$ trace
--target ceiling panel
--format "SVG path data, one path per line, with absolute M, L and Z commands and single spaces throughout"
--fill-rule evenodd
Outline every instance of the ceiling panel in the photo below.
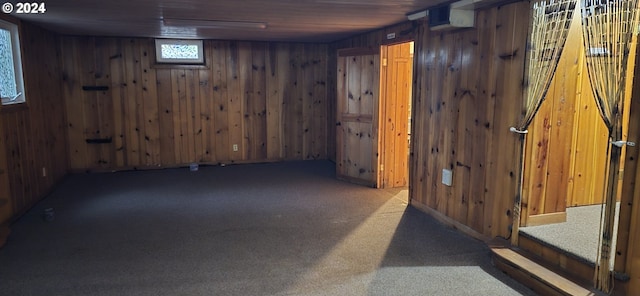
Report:
M 266 0 L 216 0 L 212 1 L 198 0 L 117 0 L 113 1 L 61 0 L 49 0 L 45 2 L 47 12 L 40 14 L 13 14 L 15 17 L 38 24 L 62 34 L 79 35 L 143 37 L 188 38 L 278 41 L 326 42 L 338 40 L 356 34 L 398 23 L 406 20 L 406 14 L 442 3 L 443 0 Z M 197 25 L 183 24 L 179 26 L 169 26 L 163 23 L 164 18 L 201 21 L 262 22 L 267 24 L 265 29 L 255 29 L 232 26 L 218 27 L 204 27 Z

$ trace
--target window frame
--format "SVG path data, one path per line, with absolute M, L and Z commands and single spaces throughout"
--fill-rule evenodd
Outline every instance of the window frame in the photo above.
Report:
M 20 40 L 20 25 L 5 19 L 0 18 L 0 28 L 9 32 L 11 36 L 11 41 L 13 58 L 14 68 L 14 77 L 17 89 L 18 95 L 14 100 L 8 100 L 11 98 L 0 98 L 0 106 L 8 106 L 26 104 L 25 86 L 22 56 L 22 50 Z
M 155 39 L 155 50 L 156 62 L 157 64 L 172 65 L 205 65 L 204 50 L 203 40 L 197 40 L 175 39 Z M 192 45 L 196 45 L 198 49 L 198 59 L 182 59 L 162 58 L 162 51 L 161 47 L 166 44 L 177 44 Z

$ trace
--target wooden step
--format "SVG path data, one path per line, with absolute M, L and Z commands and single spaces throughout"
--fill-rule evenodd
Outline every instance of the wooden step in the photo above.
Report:
M 568 252 L 525 233 L 520 233 L 519 237 L 518 250 L 522 254 L 539 263 L 544 262 L 543 265 L 556 271 L 561 270 L 572 277 L 573 282 L 579 281 L 582 285 L 593 284 L 593 279 L 595 268 L 595 263 Z
M 581 286 L 536 263 L 507 247 L 495 246 L 491 248 L 493 256 L 493 262 L 497 267 L 512 277 L 541 295 L 599 295 L 601 294 Z

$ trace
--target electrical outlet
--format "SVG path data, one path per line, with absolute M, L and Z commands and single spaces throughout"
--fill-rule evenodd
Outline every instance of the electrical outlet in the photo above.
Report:
M 452 186 L 452 171 L 447 169 L 443 169 L 442 172 L 442 183 L 447 186 Z
M 42 177 L 46 177 L 47 176 L 47 172 L 45 167 L 42 167 Z
M 236 152 L 238 151 L 238 145 L 237 144 L 233 144 L 232 147 L 233 151 Z

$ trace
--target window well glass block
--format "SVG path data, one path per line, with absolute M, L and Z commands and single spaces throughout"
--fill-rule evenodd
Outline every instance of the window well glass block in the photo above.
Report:
M 198 46 L 194 45 L 170 44 L 162 44 L 161 53 L 162 51 L 162 58 L 169 59 L 199 59 L 198 50 Z
M 156 61 L 159 63 L 186 64 L 204 64 L 203 44 L 203 40 L 187 40 L 165 39 L 156 39 Z

